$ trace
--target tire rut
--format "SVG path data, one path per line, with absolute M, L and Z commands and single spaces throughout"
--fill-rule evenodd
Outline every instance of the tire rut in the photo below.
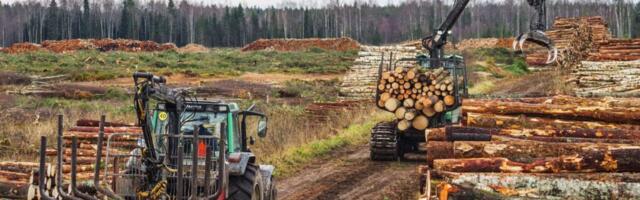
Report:
M 420 163 L 375 162 L 369 160 L 369 146 L 358 146 L 356 150 L 344 150 L 334 153 L 336 154 L 326 159 L 314 162 L 305 169 L 290 177 L 278 181 L 279 199 L 353 199 L 411 199 L 417 189 L 417 177 L 416 166 Z

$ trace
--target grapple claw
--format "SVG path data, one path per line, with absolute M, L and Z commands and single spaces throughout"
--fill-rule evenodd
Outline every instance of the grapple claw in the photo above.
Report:
M 536 44 L 544 47 L 548 49 L 548 55 L 547 59 L 546 64 L 551 64 L 557 60 L 557 53 L 558 55 L 557 49 L 552 41 L 546 36 L 544 32 L 537 30 L 538 31 L 533 31 L 519 35 L 514 41 L 513 46 L 514 51 L 518 53 L 523 53 L 523 46 L 525 42 L 532 42 Z

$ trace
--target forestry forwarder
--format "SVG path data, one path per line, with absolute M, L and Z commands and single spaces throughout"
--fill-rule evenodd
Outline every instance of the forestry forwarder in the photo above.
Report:
M 61 170 L 62 159 L 58 159 L 57 175 L 57 192 L 53 193 L 45 190 L 46 183 L 43 175 L 39 178 L 39 192 L 41 199 L 90 199 L 94 200 L 107 198 L 112 199 L 197 199 L 276 200 L 275 182 L 272 177 L 274 167 L 270 165 L 257 165 L 255 156 L 247 147 L 247 138 L 252 145 L 255 139 L 248 136 L 248 126 L 257 127 L 255 134 L 261 137 L 266 136 L 267 128 L 266 115 L 253 111 L 253 106 L 244 111 L 240 111 L 237 103 L 225 103 L 221 101 L 201 101 L 186 91 L 168 88 L 164 77 L 155 76 L 149 73 L 136 72 L 133 76 L 135 87 L 134 103 L 139 125 L 143 132 L 143 138 L 138 140 L 138 147 L 129 153 L 122 155 L 127 164 L 116 162 L 117 155 L 108 154 L 117 151 L 110 142 L 114 136 L 127 136 L 123 134 L 111 134 L 106 139 L 106 158 L 102 151 L 104 132 L 104 115 L 101 120 L 97 147 L 96 166 L 93 182 L 83 183 L 82 189 L 78 189 L 76 177 L 77 140 L 74 136 L 71 147 L 71 176 L 70 191 L 62 187 Z M 41 139 L 40 171 L 45 171 L 45 159 L 46 137 Z M 58 155 L 62 155 L 62 126 L 59 122 L 58 139 Z M 104 175 L 101 183 L 100 172 Z M 57 197 L 48 196 L 56 193 Z
M 407 70 L 412 70 L 411 75 L 427 70 L 431 70 L 439 76 L 444 72 L 451 76 L 447 84 L 446 94 L 428 95 L 418 93 L 417 97 L 413 96 L 409 103 L 403 102 L 399 103 L 409 106 L 419 104 L 415 100 L 421 98 L 433 103 L 438 102 L 439 111 L 414 109 L 410 107 L 413 113 L 404 116 L 411 116 L 415 124 L 420 124 L 420 128 L 411 127 L 411 122 L 405 119 L 379 123 L 372 130 L 370 142 L 370 159 L 375 160 L 395 160 L 404 158 L 404 154 L 418 151 L 420 142 L 425 142 L 425 133 L 424 128 L 436 128 L 445 126 L 449 124 L 458 123 L 460 115 L 460 107 L 462 103 L 462 98 L 467 96 L 467 76 L 463 58 L 459 56 L 445 56 L 444 49 L 448 35 L 468 4 L 471 0 L 456 0 L 446 19 L 437 30 L 435 34 L 422 39 L 422 46 L 428 51 L 428 55 L 419 55 L 414 58 L 402 58 L 393 63 L 393 53 L 389 59 L 388 69 L 383 70 L 384 55 L 380 64 L 378 80 L 379 84 L 376 93 L 376 102 L 380 108 L 392 112 L 397 111 L 398 104 L 396 100 L 392 104 L 384 105 L 388 98 L 396 98 L 403 95 L 397 92 L 397 86 L 390 89 L 388 80 L 401 78 L 401 76 L 394 77 L 388 73 L 407 74 Z M 546 12 L 545 0 L 527 0 L 528 4 L 536 9 L 537 19 L 530 27 L 531 31 L 520 35 L 514 40 L 513 47 L 517 53 L 522 53 L 524 42 L 530 42 L 547 48 L 549 52 L 547 61 L 548 65 L 557 59 L 557 51 L 553 42 L 544 33 L 546 26 L 545 16 Z M 411 88 L 419 81 L 421 86 L 443 79 L 439 77 L 432 79 L 421 77 L 411 80 L 407 79 L 405 85 Z M 420 69 L 400 69 L 396 68 L 397 63 L 406 61 L 417 62 Z M 457 134 L 452 137 L 466 138 L 466 134 Z M 401 99 L 406 99 L 407 94 L 416 95 L 408 90 Z M 421 103 L 421 107 L 431 106 L 430 103 Z M 394 113 L 400 118 L 403 116 L 398 116 L 399 111 Z M 416 123 L 418 119 L 424 121 Z M 442 102 L 447 102 L 444 107 Z

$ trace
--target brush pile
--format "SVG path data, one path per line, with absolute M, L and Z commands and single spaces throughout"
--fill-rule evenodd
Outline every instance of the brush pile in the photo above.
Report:
M 546 98 L 499 99 L 483 100 L 465 100 L 462 107 L 465 125 L 426 130 L 427 143 L 421 147 L 427 152 L 427 161 L 429 165 L 421 168 L 424 178 L 430 177 L 432 172 L 444 181 L 438 188 L 437 194 L 441 197 L 456 199 L 508 199 L 512 198 L 569 199 L 640 199 L 640 100 L 631 98 L 617 98 L 589 99 L 564 96 Z M 431 196 L 426 194 L 428 182 L 424 182 L 424 196 Z
M 378 96 L 377 101 L 378 107 L 394 113 L 399 122 L 397 128 L 402 131 L 407 130 L 412 127 L 418 130 L 425 130 L 429 125 L 430 118 L 444 112 L 449 108 L 459 103 L 459 99 L 456 99 L 455 94 L 457 88 L 456 81 L 450 72 L 444 68 L 426 69 L 397 67 L 392 71 L 383 71 L 377 85 Z M 457 80 L 459 86 L 463 80 Z
M 41 45 L 30 43 L 14 43 L 14 44 L 6 48 L 2 49 L 2 51 L 3 53 L 14 54 L 29 53 L 38 51 L 45 50 Z
M 249 44 L 242 48 L 242 51 L 272 50 L 279 51 L 303 51 L 308 50 L 312 48 L 318 48 L 326 50 L 343 51 L 347 51 L 358 50 L 360 46 L 358 42 L 350 38 L 310 38 L 308 39 L 260 39 L 253 42 Z
M 140 52 L 151 52 L 173 50 L 178 48 L 172 43 L 159 44 L 152 41 L 143 41 L 123 39 L 87 39 L 89 40 L 81 39 L 71 39 L 69 40 L 49 40 L 43 41 L 41 45 L 30 43 L 16 43 L 9 47 L 1 50 L 1 52 L 12 54 L 28 53 L 42 50 L 46 50 L 57 53 L 64 53 L 73 52 L 81 50 L 96 50 L 104 52 L 111 51 Z
M 48 40 L 44 41 L 41 43 L 44 48 L 48 50 L 53 52 L 58 53 L 72 52 L 80 50 L 88 50 L 97 48 L 92 44 L 93 43 L 89 40 L 73 39 L 69 40 Z
M 65 131 L 62 138 L 63 146 L 62 162 L 63 188 L 67 188 L 69 183 L 71 170 L 71 140 L 73 136 L 78 138 L 77 164 L 76 175 L 79 182 L 91 181 L 94 176 L 97 150 L 97 143 L 99 128 L 99 121 L 82 119 L 76 122 L 76 126 L 72 127 Z M 9 198 L 34 199 L 38 191 L 38 176 L 42 174 L 38 172 L 38 162 L 0 162 L 0 198 Z M 105 122 L 102 161 L 106 163 L 110 161 L 109 166 L 113 166 L 114 162 L 125 163 L 126 160 L 113 161 L 115 157 L 128 157 L 130 150 L 136 148 L 136 142 L 142 131 L 140 128 L 130 124 Z M 46 176 L 45 181 L 47 191 L 53 196 L 57 196 L 56 168 L 57 150 L 52 147 L 45 152 L 46 156 L 50 158 L 45 171 L 42 175 Z M 104 159 L 109 154 L 109 160 Z

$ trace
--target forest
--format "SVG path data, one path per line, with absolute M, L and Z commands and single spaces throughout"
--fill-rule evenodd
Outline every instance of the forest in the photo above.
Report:
M 45 40 L 53 40 L 83 38 L 122 38 L 175 43 L 180 46 L 190 43 L 196 43 L 212 47 L 239 47 L 260 38 L 305 38 L 350 37 L 366 44 L 378 44 L 391 43 L 421 38 L 431 33 L 445 17 L 453 2 L 452 0 L 410 0 L 397 5 L 382 6 L 362 1 L 346 4 L 333 0 L 325 6 L 316 8 L 308 8 L 296 6 L 284 6 L 264 8 L 235 5 L 231 6 L 194 3 L 190 1 L 158 0 L 141 1 L 137 0 L 34 0 L 20 1 L 9 4 L 0 1 L 0 46 L 5 47 L 18 42 L 31 42 L 38 43 Z M 497 1 L 480 0 L 472 2 L 454 29 L 453 36 L 454 41 L 466 38 L 499 37 L 511 37 L 527 31 L 534 13 L 525 0 L 511 0 Z M 640 4 L 630 0 L 588 0 L 580 1 L 558 0 L 547 0 L 547 26 L 551 26 L 555 17 L 598 15 L 605 17 L 614 36 L 619 37 L 635 37 L 640 35 Z

